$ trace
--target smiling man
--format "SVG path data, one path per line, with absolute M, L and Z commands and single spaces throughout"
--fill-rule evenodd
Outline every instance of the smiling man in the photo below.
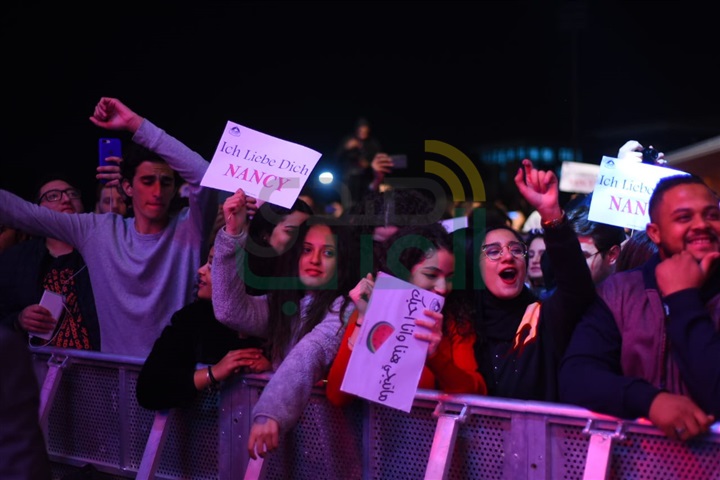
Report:
M 625 418 L 646 417 L 670 438 L 685 440 L 706 432 L 720 411 L 720 271 L 720 211 L 717 195 L 698 177 L 684 174 L 665 178 L 659 181 L 649 202 L 650 221 L 645 231 L 660 250 L 639 269 L 616 273 L 599 286 L 599 300 L 586 312 L 574 333 L 560 370 L 560 395 L 563 402 L 574 403 L 593 410 Z

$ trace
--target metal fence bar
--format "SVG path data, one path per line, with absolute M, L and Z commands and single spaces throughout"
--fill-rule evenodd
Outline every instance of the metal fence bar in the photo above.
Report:
M 141 361 L 97 353 L 62 351 L 68 358 L 47 368 L 42 415 L 50 422 L 48 431 L 52 434 L 52 460 L 73 469 L 89 463 L 103 472 L 125 478 L 133 474 L 138 462 L 137 478 L 181 479 L 185 478 L 236 479 L 248 475 L 265 480 L 277 478 L 320 478 L 329 474 L 323 465 L 334 459 L 336 467 L 351 469 L 345 478 L 374 479 L 432 478 L 455 479 L 565 478 L 571 480 L 716 479 L 720 466 L 720 422 L 713 425 L 709 434 L 685 442 L 669 439 L 645 420 L 627 421 L 568 405 L 468 395 L 449 395 L 427 390 L 418 391 L 410 414 L 365 402 L 339 410 L 328 403 L 319 387 L 299 424 L 293 429 L 291 441 L 283 442 L 284 458 L 269 456 L 262 462 L 248 462 L 247 445 L 251 411 L 271 375 L 248 375 L 228 381 L 214 406 L 212 402 L 176 415 L 149 417 L 149 412 L 137 406 L 133 381 Z M 192 437 L 197 428 L 187 419 L 199 416 L 217 423 L 217 438 Z M 197 466 L 196 446 L 218 453 L 217 458 Z M 129 424 L 119 440 L 122 444 L 119 464 L 114 446 L 121 421 Z M 47 361 L 54 351 L 36 353 L 36 366 Z M 127 458 L 141 459 L 128 464 Z

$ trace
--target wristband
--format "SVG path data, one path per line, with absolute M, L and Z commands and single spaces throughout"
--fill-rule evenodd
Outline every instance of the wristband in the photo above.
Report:
M 541 226 L 545 229 L 550 229 L 555 228 L 562 224 L 566 219 L 566 215 L 564 211 L 565 210 L 563 210 L 560 216 L 554 219 L 549 220 L 541 222 Z
M 207 378 L 209 382 L 209 388 L 213 389 L 217 389 L 219 385 L 218 381 L 214 376 L 212 372 L 211 367 L 212 366 L 208 365 L 207 370 Z

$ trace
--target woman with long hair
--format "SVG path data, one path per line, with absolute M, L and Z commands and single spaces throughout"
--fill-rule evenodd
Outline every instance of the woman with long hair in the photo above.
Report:
M 296 240 L 277 262 L 277 274 L 263 285 L 268 294 L 254 296 L 247 293 L 244 278 L 244 255 L 237 255 L 244 247 L 247 237 L 244 227 L 249 199 L 239 190 L 226 200 L 223 207 L 227 222 L 225 227 L 218 232 L 215 243 L 215 267 L 212 272 L 214 286 L 212 298 L 218 320 L 242 334 L 269 338 L 274 372 L 253 410 L 248 446 L 250 457 L 255 458 L 277 448 L 282 434 L 295 425 L 308 402 L 313 386 L 324 378 L 340 344 L 347 315 L 352 305 L 347 294 L 357 281 L 355 262 L 350 261 L 345 228 L 328 218 L 311 217 L 301 229 Z
M 416 319 L 416 324 L 427 328 L 415 331 L 414 335 L 429 342 L 427 360 L 418 384 L 418 388 L 437 389 L 449 393 L 464 393 L 487 394 L 487 389 L 474 356 L 475 333 L 469 320 L 469 310 L 465 305 L 463 296 L 453 294 L 453 278 L 455 271 L 455 260 L 452 237 L 440 223 L 433 223 L 424 225 L 404 226 L 384 242 L 378 262 L 380 270 L 409 282 L 416 286 L 447 298 L 442 312 L 424 311 L 432 320 Z M 326 396 L 333 405 L 341 406 L 348 403 L 355 397 L 340 390 L 355 342 L 359 334 L 369 299 L 374 287 L 374 276 L 370 274 L 360 281 L 350 294 L 359 314 L 351 316 L 339 351 L 331 367 L 326 388 Z M 391 254 L 397 245 L 404 245 L 396 256 Z

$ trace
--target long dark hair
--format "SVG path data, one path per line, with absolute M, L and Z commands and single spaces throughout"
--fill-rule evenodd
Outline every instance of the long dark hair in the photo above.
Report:
M 275 263 L 284 252 L 276 252 L 270 244 L 268 240 L 279 223 L 292 213 L 298 211 L 306 213 L 311 216 L 313 213 L 310 207 L 303 200 L 297 199 L 290 209 L 266 202 L 259 207 L 248 226 L 248 237 L 245 247 L 246 259 L 244 263 L 245 267 L 244 275 L 247 292 L 252 295 L 260 295 L 267 292 L 268 281 L 277 273 Z M 297 242 L 297 236 L 288 243 L 287 249 Z
M 407 281 L 410 276 L 410 270 L 426 258 L 429 250 L 438 250 L 445 249 L 453 253 L 452 237 L 443 226 L 437 223 L 422 225 L 411 225 L 402 227 L 392 236 L 383 243 L 378 260 L 379 270 Z
M 273 360 L 284 358 L 294 338 L 302 338 L 321 322 L 332 308 L 337 297 L 344 297 L 337 313 L 343 318 L 351 302 L 348 293 L 359 279 L 355 265 L 350 256 L 350 252 L 347 226 L 341 224 L 331 218 L 313 216 L 301 226 L 297 241 L 284 253 L 278 258 L 276 272 L 276 287 L 268 293 L 270 327 L 269 332 L 269 339 L 271 346 L 271 356 Z M 300 309 L 301 301 L 308 289 L 300 282 L 298 264 L 303 252 L 305 238 L 309 229 L 316 225 L 327 225 L 335 237 L 337 256 L 337 266 L 334 278 L 325 287 L 313 291 L 313 297 L 302 318 Z M 300 330 L 297 330 L 297 321 L 301 321 Z
M 419 225 L 411 225 L 402 227 L 391 237 L 383 243 L 378 261 L 379 270 L 407 281 L 410 276 L 411 269 L 425 259 L 430 251 L 446 250 L 454 254 L 454 250 L 462 250 L 463 245 L 458 249 L 454 248 L 455 238 L 439 223 L 434 222 L 429 224 Z M 472 309 L 467 298 L 466 292 L 453 288 L 445 299 L 444 314 L 454 317 L 458 330 L 462 334 L 468 333 L 471 328 L 469 320 Z M 443 323 L 443 331 L 447 333 L 447 323 Z M 455 265 L 456 271 L 460 264 L 456 259 Z

